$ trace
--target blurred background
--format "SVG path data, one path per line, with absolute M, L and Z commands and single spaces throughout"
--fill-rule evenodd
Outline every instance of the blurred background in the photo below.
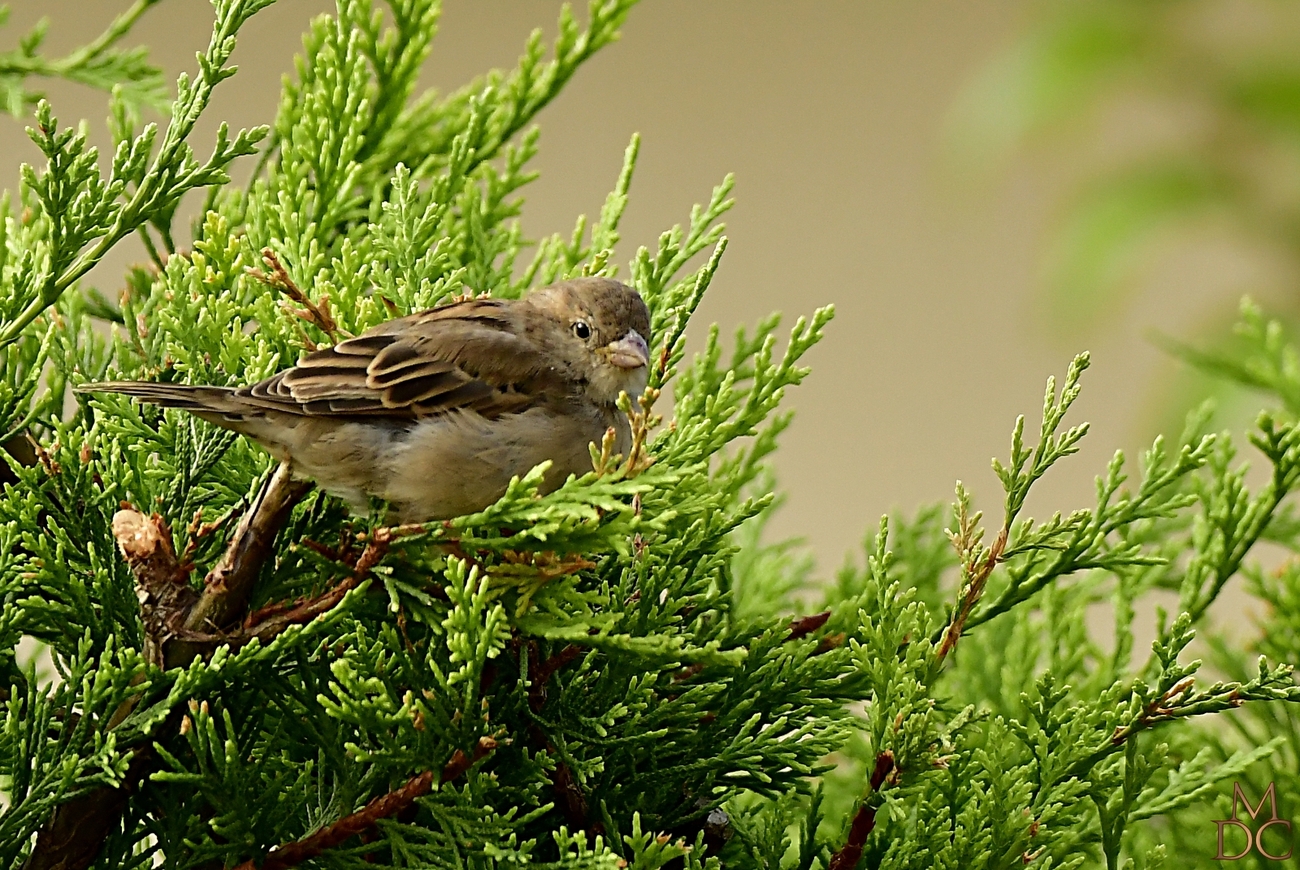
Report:
M 1017 413 L 1036 423 L 1048 374 L 1062 375 L 1075 351 L 1091 350 L 1093 363 L 1073 420 L 1093 423 L 1082 451 L 1046 478 L 1029 509 L 1038 515 L 1091 503 L 1094 476 L 1120 446 L 1133 457 L 1211 387 L 1151 342 L 1152 331 L 1208 348 L 1227 340 L 1239 296 L 1250 292 L 1274 313 L 1293 318 L 1300 233 L 1300 66 L 1286 50 L 1300 29 L 1300 8 L 1259 0 L 1059 4 L 981 0 L 794 2 L 648 0 L 631 13 L 622 41 L 598 54 L 541 116 L 541 149 L 522 224 L 532 238 L 570 230 L 578 213 L 598 213 L 634 131 L 643 136 L 619 260 L 689 214 L 726 172 L 737 173 L 736 206 L 728 219 L 731 246 L 696 323 L 696 340 L 712 320 L 728 332 L 777 308 L 792 318 L 829 302 L 839 311 L 824 343 L 809 356 L 814 375 L 787 399 L 798 415 L 777 456 L 778 482 L 789 498 L 769 530 L 806 539 L 824 574 L 834 569 L 884 512 L 950 499 L 956 479 L 966 481 L 984 510 L 1000 514 L 1000 492 L 989 458 L 1005 455 Z M 445 0 L 441 31 L 424 82 L 445 92 L 493 66 L 512 67 L 532 27 L 553 33 L 558 0 Z M 270 122 L 307 20 L 334 5 L 324 0 L 279 0 L 240 34 L 239 77 L 222 86 L 194 138 L 201 151 L 222 118 L 236 127 Z M 50 20 L 45 53 L 59 55 L 98 35 L 126 0 L 16 0 L 0 44 L 10 48 L 44 16 Z M 127 43 L 144 45 L 171 76 L 192 68 L 210 30 L 211 8 L 195 0 L 165 0 L 146 14 Z M 106 95 L 78 84 L 42 83 L 62 123 L 88 117 L 95 142 L 105 143 Z M 20 163 L 40 157 L 18 121 L 0 116 L 0 177 L 16 188 Z M 89 277 L 112 298 L 126 264 L 144 255 L 126 244 Z M 1225 396 L 1225 420 L 1246 404 Z

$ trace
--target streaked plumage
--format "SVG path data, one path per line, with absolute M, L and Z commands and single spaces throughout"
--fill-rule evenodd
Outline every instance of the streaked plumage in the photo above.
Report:
M 363 512 L 370 496 L 388 500 L 399 522 L 443 519 L 480 510 L 500 497 L 511 478 L 548 459 L 553 463 L 545 478 L 547 490 L 591 469 L 588 446 L 613 426 L 620 453 L 630 448 L 630 426 L 614 405 L 621 390 L 636 396 L 646 385 L 650 323 L 646 306 L 635 290 L 609 278 L 580 278 L 538 290 L 517 301 L 484 299 L 454 303 L 389 321 L 334 346 L 308 354 L 297 365 L 256 384 L 238 388 L 134 382 L 87 384 L 78 391 L 123 393 L 151 403 L 187 410 L 206 420 L 252 437 L 278 459 L 290 461 L 295 475 L 310 478 Z

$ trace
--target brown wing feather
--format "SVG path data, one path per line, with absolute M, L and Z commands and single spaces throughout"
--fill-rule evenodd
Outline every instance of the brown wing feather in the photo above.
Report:
M 309 416 L 384 416 L 401 419 L 434 415 L 458 409 L 473 409 L 488 417 L 523 410 L 545 399 L 558 385 L 556 376 L 508 301 L 476 300 L 440 307 L 385 323 L 357 337 L 307 355 L 298 365 L 257 384 L 236 391 L 235 397 L 249 404 Z

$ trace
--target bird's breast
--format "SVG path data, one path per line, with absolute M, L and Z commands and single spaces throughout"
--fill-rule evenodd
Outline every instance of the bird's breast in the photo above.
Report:
M 545 476 L 544 492 L 560 486 L 569 475 L 582 475 L 592 470 L 589 443 L 599 444 L 609 426 L 616 428 L 616 451 L 626 453 L 632 443 L 627 418 L 615 409 L 570 403 L 558 406 L 539 406 L 489 419 L 473 412 L 456 412 L 418 420 L 394 440 L 383 479 L 383 491 L 373 494 L 390 502 L 404 523 L 449 518 L 482 510 L 503 495 L 512 477 L 525 475 L 534 467 L 549 460 L 552 464 Z

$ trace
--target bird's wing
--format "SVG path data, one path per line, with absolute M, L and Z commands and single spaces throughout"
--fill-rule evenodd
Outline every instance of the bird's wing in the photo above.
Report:
M 525 409 L 543 400 L 558 378 L 535 339 L 526 333 L 518 310 L 499 300 L 474 300 L 440 307 L 382 324 L 357 337 L 307 355 L 296 366 L 235 393 L 238 399 L 249 404 L 309 416 L 386 416 L 400 419 L 434 415 L 469 408 L 489 417 Z

